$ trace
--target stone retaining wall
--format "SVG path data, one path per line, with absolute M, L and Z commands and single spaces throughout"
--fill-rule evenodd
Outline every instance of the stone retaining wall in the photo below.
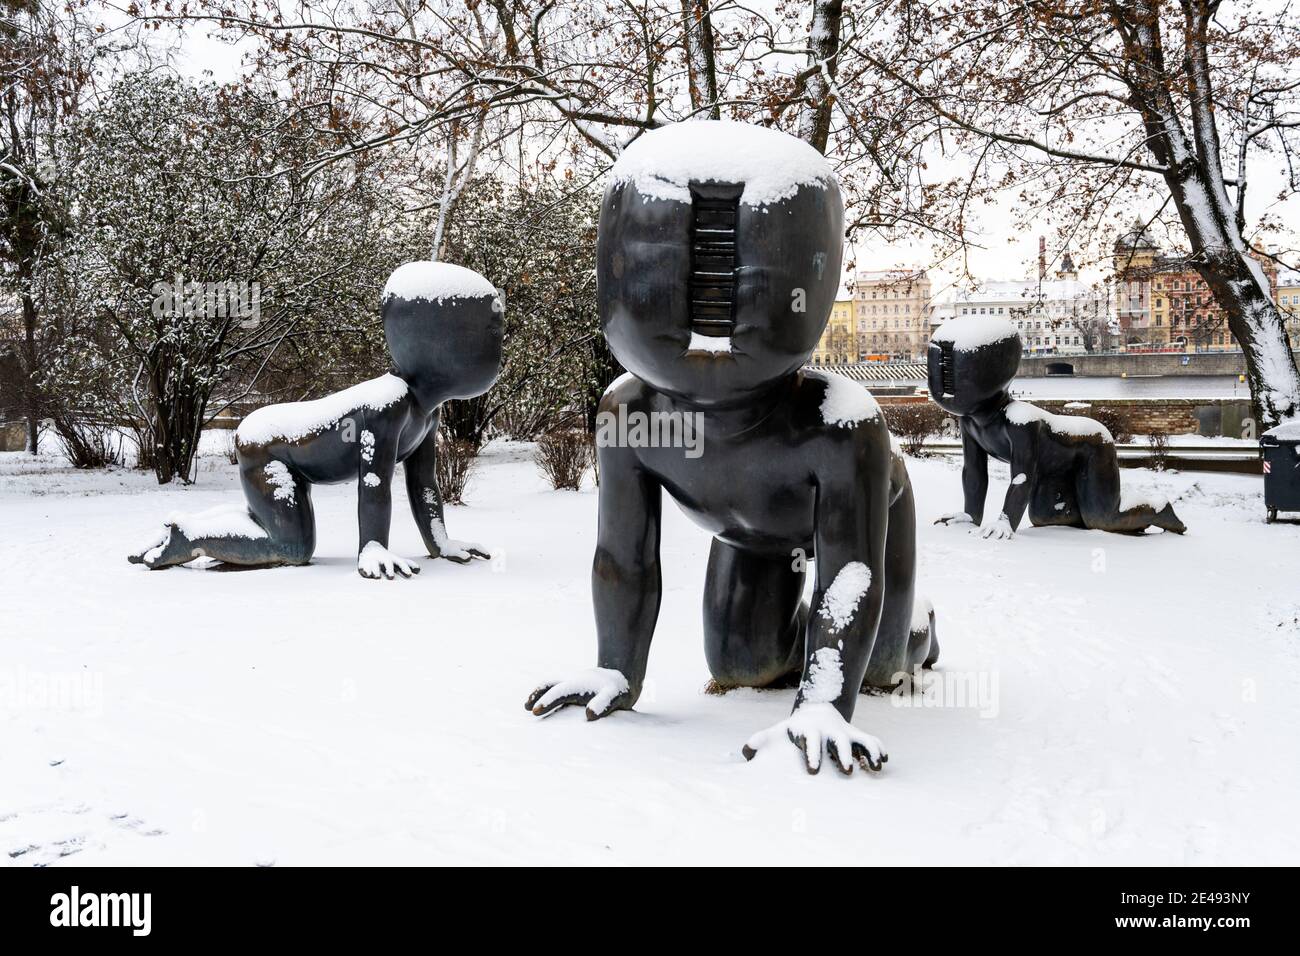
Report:
M 1124 399 L 1075 400 L 1059 399 L 1034 400 L 1032 404 L 1056 414 L 1070 413 L 1091 416 L 1103 408 L 1126 416 L 1134 435 L 1140 436 L 1157 430 L 1167 434 L 1187 434 L 1211 437 L 1255 438 L 1258 433 L 1250 431 L 1251 409 L 1249 399 L 1201 399 L 1130 398 Z M 928 402 L 930 398 L 923 396 L 877 396 L 881 405 Z M 1088 406 L 1066 410 L 1066 404 Z

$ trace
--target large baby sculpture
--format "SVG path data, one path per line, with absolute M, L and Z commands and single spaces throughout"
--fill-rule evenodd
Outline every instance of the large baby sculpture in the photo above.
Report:
M 981 525 L 988 486 L 988 457 L 1010 464 L 1011 482 L 999 517 L 981 528 L 985 538 L 1011 538 L 1027 509 L 1034 526 L 1060 525 L 1125 533 L 1140 533 L 1152 526 L 1181 534 L 1187 529 L 1166 500 L 1134 496 L 1123 491 L 1114 440 L 1105 426 L 1087 417 L 1054 415 L 1025 402 L 1013 400 L 1007 390 L 1018 369 L 1022 347 L 1018 332 L 1007 321 L 985 316 L 965 316 L 945 322 L 933 335 L 928 354 L 929 387 L 935 403 L 959 419 L 963 446 L 964 511 L 943 516 L 936 523 Z
M 841 275 L 843 208 L 839 188 L 823 157 L 805 143 L 778 132 L 734 123 L 698 121 L 667 127 L 641 137 L 617 161 L 603 198 L 598 235 L 598 297 L 604 333 L 615 356 L 630 371 L 607 389 L 598 416 L 599 518 L 592 582 L 598 643 L 596 668 L 537 688 L 526 703 L 539 716 L 566 705 L 585 705 L 588 720 L 633 707 L 641 692 L 661 598 L 660 545 L 661 493 L 666 490 L 690 518 L 713 535 L 702 606 L 706 659 L 718 688 L 780 686 L 801 676 L 791 717 L 748 739 L 745 757 L 786 737 L 803 752 L 808 772 L 818 772 L 825 753 L 839 770 L 879 769 L 886 757 L 880 741 L 850 723 L 861 687 L 896 683 L 900 674 L 937 658 L 928 606 L 914 618 L 914 505 L 909 479 L 877 406 L 864 387 L 841 377 L 803 369 L 827 322 Z M 646 438 L 645 424 L 662 439 L 672 424 L 697 440 L 686 449 Z M 805 562 L 816 559 L 811 607 L 804 603 Z M 611 440 L 615 421 L 627 423 L 625 440 Z
M 318 400 L 266 406 L 245 417 L 236 434 L 236 451 L 247 507 L 229 506 L 194 515 L 172 515 L 157 542 L 128 560 L 159 570 L 205 557 L 236 566 L 297 565 L 309 563 L 316 545 L 311 485 L 358 481 L 359 573 L 368 579 L 417 573 L 420 566 L 389 551 L 391 484 L 397 462 L 403 462 L 409 503 L 429 555 L 462 563 L 489 556 L 481 548 L 447 538 L 435 467 L 439 408 L 445 400 L 481 395 L 495 382 L 500 366 L 503 316 L 495 288 L 479 274 L 459 266 L 435 262 L 411 262 L 397 269 L 386 284 L 382 301 L 385 334 L 392 361 L 392 372 Z

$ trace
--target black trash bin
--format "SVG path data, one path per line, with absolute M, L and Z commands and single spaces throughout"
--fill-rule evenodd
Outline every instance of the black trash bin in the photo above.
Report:
M 1265 486 L 1265 500 L 1268 522 L 1274 522 L 1279 511 L 1300 511 L 1300 423 L 1292 422 L 1270 429 L 1261 436 L 1260 444 Z

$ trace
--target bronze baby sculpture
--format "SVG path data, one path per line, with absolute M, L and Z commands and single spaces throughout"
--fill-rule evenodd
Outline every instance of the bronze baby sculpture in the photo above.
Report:
M 358 573 L 370 579 L 418 574 L 419 565 L 388 550 L 392 480 L 397 463 L 402 462 L 411 509 L 429 555 L 461 563 L 489 556 L 481 547 L 448 539 L 435 470 L 439 409 L 444 400 L 479 396 L 492 386 L 500 369 L 503 317 L 497 290 L 485 279 L 469 269 L 441 262 L 411 262 L 397 269 L 386 284 L 382 300 L 385 334 L 394 367 L 390 373 L 318 400 L 266 406 L 246 416 L 236 434 L 236 451 L 247 507 L 228 506 L 193 515 L 176 515 L 169 518 L 159 539 L 128 559 L 157 571 L 204 557 L 244 567 L 308 564 L 315 550 L 315 522 L 311 499 L 311 485 L 358 481 Z
M 802 674 L 791 717 L 746 742 L 746 758 L 784 736 L 801 750 L 808 772 L 817 773 L 826 754 L 839 770 L 879 769 L 887 757 L 879 740 L 850 723 L 862 685 L 892 686 L 900 673 L 934 661 L 939 653 L 927 604 L 914 622 L 915 520 L 911 484 L 879 409 L 867 389 L 840 376 L 803 369 L 827 322 L 841 276 L 843 205 L 836 179 L 822 156 L 802 141 L 772 130 L 728 122 L 696 121 L 652 131 L 628 148 L 615 166 L 604 194 L 598 232 L 598 295 L 603 331 L 616 358 L 631 372 L 610 385 L 600 405 L 600 416 L 679 421 L 703 443 L 691 448 L 599 441 L 599 524 L 592 583 L 598 641 L 597 668 L 537 688 L 526 704 L 538 716 L 567 705 L 583 705 L 590 720 L 633 707 L 641 692 L 660 603 L 660 512 L 664 490 L 713 538 L 704 591 L 704 635 L 708 665 L 719 688 L 774 686 Z M 811 605 L 803 601 L 806 561 L 816 565 Z

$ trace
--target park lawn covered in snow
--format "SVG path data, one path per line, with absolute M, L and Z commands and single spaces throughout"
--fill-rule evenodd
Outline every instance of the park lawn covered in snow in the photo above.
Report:
M 311 567 L 229 572 L 185 568 L 153 573 L 125 561 L 169 513 L 241 501 L 234 466 L 208 456 L 195 486 L 158 488 L 145 473 L 75 473 L 55 459 L 0 455 L 0 854 L 7 865 L 79 864 L 570 863 L 1300 863 L 1300 833 L 1291 821 L 1300 787 L 1300 585 L 1300 525 L 1265 526 L 1260 477 L 1124 471 L 1125 484 L 1169 496 L 1191 532 L 1137 538 L 1066 529 L 1027 529 L 1005 543 L 929 523 L 961 505 L 957 460 L 910 461 L 921 519 L 920 582 L 935 606 L 943 653 L 937 673 L 955 707 L 920 706 L 919 696 L 860 697 L 854 725 L 883 739 L 891 759 L 881 775 L 806 774 L 793 746 L 771 747 L 746 764 L 740 748 L 751 735 L 787 716 L 793 690 L 706 695 L 700 608 L 709 538 L 666 501 L 663 537 L 664 596 L 646 691 L 636 711 L 589 724 L 577 708 L 538 721 L 522 705 L 534 685 L 595 664 L 589 586 L 596 494 L 549 491 L 522 444 L 488 447 L 463 507 L 449 509 L 448 532 L 496 547 L 499 559 L 465 566 L 425 559 L 414 580 L 368 581 L 356 575 L 356 487 L 317 488 L 318 553 Z M 392 550 L 418 557 L 421 538 L 396 492 Z M 993 516 L 1010 478 L 1003 467 L 989 489 Z

